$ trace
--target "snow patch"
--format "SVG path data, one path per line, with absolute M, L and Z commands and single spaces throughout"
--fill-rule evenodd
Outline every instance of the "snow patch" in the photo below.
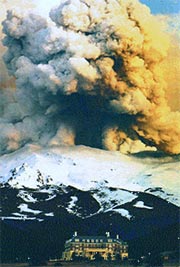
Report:
M 103 211 L 108 211 L 111 209 L 113 209 L 120 205 L 124 204 L 133 200 L 137 198 L 138 197 L 134 194 L 120 189 L 112 188 L 110 188 L 101 184 L 102 185 L 97 185 L 97 186 L 93 191 L 92 189 L 92 194 L 93 196 L 97 201 L 100 204 L 101 208 L 100 210 Z
M 17 207 L 20 209 L 20 212 L 32 213 L 36 215 L 37 214 L 43 213 L 42 212 L 42 211 L 30 209 L 27 204 L 21 204 Z
M 21 198 L 24 202 L 34 203 L 37 202 L 37 199 L 32 196 L 33 195 L 28 192 L 24 190 L 20 190 L 17 196 Z
M 112 210 L 114 211 L 121 214 L 122 216 L 127 218 L 129 221 L 132 217 L 132 215 L 130 215 L 129 211 L 125 209 L 121 208 L 117 209 L 119 208 L 115 209 Z
M 133 206 L 137 208 L 151 209 L 153 209 L 153 207 L 147 206 L 145 205 L 143 201 L 137 201 Z
M 54 215 L 54 213 L 52 212 L 48 213 L 43 214 L 46 216 L 53 217 Z
M 75 196 L 71 196 L 71 201 L 69 203 L 68 207 L 66 208 L 68 212 L 73 213 L 74 213 L 74 209 L 76 208 L 76 204 L 78 200 L 79 199 Z
M 24 215 L 25 216 L 21 215 L 21 217 L 11 216 L 4 217 L 6 216 L 2 217 L 0 217 L 2 220 L 39 220 L 37 221 L 41 220 L 36 218 L 37 217 L 28 217 Z

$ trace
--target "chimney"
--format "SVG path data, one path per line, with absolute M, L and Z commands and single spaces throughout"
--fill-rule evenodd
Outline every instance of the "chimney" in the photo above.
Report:
M 110 236 L 110 232 L 106 232 L 106 235 L 109 239 Z
M 77 231 L 75 231 L 74 234 L 74 236 L 77 236 Z

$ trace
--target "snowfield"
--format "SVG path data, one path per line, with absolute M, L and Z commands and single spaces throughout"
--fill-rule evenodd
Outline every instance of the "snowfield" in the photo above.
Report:
M 106 209 L 108 209 L 108 201 L 114 200 L 115 202 L 123 204 L 134 199 L 134 194 L 122 190 L 125 190 L 136 192 L 147 192 L 166 200 L 171 203 L 179 206 L 179 192 L 178 187 L 180 170 L 179 157 L 164 156 L 158 157 L 146 156 L 142 158 L 133 156 L 124 155 L 118 152 L 113 152 L 81 146 L 63 147 L 52 147 L 47 149 L 43 149 L 34 145 L 29 145 L 16 152 L 2 156 L 0 159 L 0 181 L 2 185 L 6 183 L 13 187 L 21 189 L 26 188 L 39 188 L 44 185 L 64 185 L 65 187 L 69 185 L 81 190 L 94 190 L 101 187 L 104 195 L 99 197 L 94 191 L 93 197 Z M 37 201 L 21 190 L 22 197 L 27 201 Z M 144 208 L 150 208 L 144 206 L 143 203 L 137 203 L 135 207 Z M 72 198 L 69 207 L 73 206 L 78 199 Z M 122 189 L 118 191 L 109 191 L 109 187 Z M 103 200 L 105 204 L 103 206 Z

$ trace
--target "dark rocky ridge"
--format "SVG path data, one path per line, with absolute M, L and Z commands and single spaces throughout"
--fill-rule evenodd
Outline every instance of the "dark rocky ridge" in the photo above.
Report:
M 12 188 L 8 184 L 1 186 L 1 202 L 2 206 L 1 217 L 1 257 L 2 261 L 13 261 L 17 259 L 21 261 L 27 260 L 28 257 L 40 257 L 48 259 L 56 257 L 60 258 L 64 245 L 65 240 L 71 237 L 75 230 L 81 235 L 102 235 L 108 230 L 114 236 L 118 233 L 122 238 L 128 242 L 130 257 L 142 256 L 155 249 L 158 251 L 173 250 L 178 250 L 178 236 L 179 228 L 178 224 L 179 216 L 179 208 L 176 206 L 148 193 L 136 192 L 130 192 L 137 197 L 131 201 L 124 204 L 118 203 L 111 200 L 111 208 L 103 210 L 99 202 L 95 199 L 93 190 L 83 191 L 70 186 L 45 186 L 38 189 L 21 188 L 23 189 Z M 128 211 L 131 216 L 129 219 L 118 212 L 118 209 L 123 209 Z M 152 209 L 136 207 L 134 206 L 139 200 Z M 20 210 L 23 204 L 28 205 L 28 209 Z M 108 188 L 111 190 L 121 190 L 114 188 Z M 31 200 L 27 199 L 29 195 L 33 198 Z M 40 211 L 33 215 L 32 211 Z

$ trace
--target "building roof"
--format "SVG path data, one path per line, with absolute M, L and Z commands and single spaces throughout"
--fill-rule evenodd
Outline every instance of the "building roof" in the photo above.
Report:
M 122 240 L 118 238 L 113 238 L 110 236 L 84 236 L 76 235 L 74 236 L 70 239 L 65 242 L 81 242 L 90 243 L 94 243 L 94 241 L 97 242 L 113 242 L 120 243 L 126 245 L 127 243 Z

